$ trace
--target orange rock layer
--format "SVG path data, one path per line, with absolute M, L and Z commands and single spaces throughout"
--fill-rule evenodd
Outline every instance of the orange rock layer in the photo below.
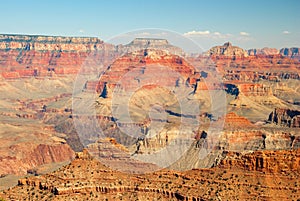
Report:
M 63 200 L 70 199 L 85 200 L 89 199 L 96 200 L 145 200 L 149 199 L 162 200 L 175 200 L 196 201 L 213 199 L 232 200 L 236 199 L 247 200 L 257 199 L 262 200 L 287 200 L 299 198 L 299 150 L 292 151 L 273 151 L 255 152 L 247 154 L 225 153 L 227 155 L 219 167 L 208 169 L 196 169 L 184 172 L 180 172 L 169 170 L 164 170 L 148 174 L 136 175 L 113 171 L 107 168 L 97 161 L 92 158 L 86 153 L 78 154 L 76 159 L 72 163 L 53 173 L 41 176 L 33 177 L 25 179 L 20 179 L 17 186 L 0 193 L 1 197 L 12 200 L 19 200 L 25 198 L 32 200 Z M 278 159 L 273 158 L 278 155 Z

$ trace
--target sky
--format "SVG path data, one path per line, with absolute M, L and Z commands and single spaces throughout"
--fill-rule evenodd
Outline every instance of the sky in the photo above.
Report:
M 136 30 L 151 29 L 160 29 L 175 32 L 194 41 L 204 50 L 216 45 L 220 45 L 228 41 L 245 49 L 269 47 L 277 48 L 288 47 L 300 47 L 300 0 L 226 0 L 186 0 L 109 0 L 50 0 L 37 1 L 29 0 L 24 1 L 18 0 L 1 2 L 0 23 L 0 33 L 19 34 L 55 35 L 68 36 L 92 36 L 107 41 L 122 34 Z

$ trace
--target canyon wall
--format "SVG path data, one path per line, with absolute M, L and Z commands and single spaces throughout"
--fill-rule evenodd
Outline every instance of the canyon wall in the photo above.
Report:
M 201 77 L 199 73 L 194 71 L 196 69 L 180 56 L 171 54 L 166 51 L 154 49 L 143 49 L 141 50 L 126 54 L 119 58 L 118 58 L 110 65 L 108 70 L 96 81 L 88 81 L 85 86 L 86 90 L 91 91 L 102 92 L 101 96 L 106 98 L 111 96 L 113 89 L 117 86 L 122 88 L 128 90 L 142 86 L 150 82 L 161 86 L 173 87 L 186 84 L 194 87 Z
M 81 66 L 85 63 L 89 62 L 89 56 L 100 61 L 105 57 L 109 57 L 115 54 L 115 48 L 113 45 L 107 44 L 97 38 L 81 37 L 42 36 L 14 35 L 2 35 L 0 37 L 0 72 L 4 78 L 9 79 L 27 77 L 51 76 L 69 74 L 77 74 Z
M 248 171 L 259 171 L 267 173 L 279 173 L 283 172 L 288 173 L 292 171 L 300 172 L 300 149 L 290 151 L 285 150 L 269 151 L 260 151 L 245 153 L 230 152 L 226 152 L 225 158 L 221 161 L 219 166 L 223 168 L 239 168 Z
M 56 200 L 64 200 L 72 198 L 81 200 L 105 198 L 109 200 L 144 200 L 148 199 L 163 200 L 174 200 L 195 201 L 208 200 L 213 197 L 224 200 L 233 200 L 237 197 L 243 200 L 261 199 L 266 200 L 272 200 L 280 198 L 284 200 L 295 199 L 299 198 L 299 168 L 300 162 L 298 149 L 293 151 L 277 151 L 242 153 L 224 152 L 224 157 L 219 166 L 209 169 L 195 169 L 182 172 L 170 170 L 163 170 L 149 174 L 127 174 L 109 169 L 85 153 L 78 153 L 76 159 L 70 164 L 53 173 L 19 180 L 17 186 L 0 193 L 0 195 L 6 199 L 16 200 L 26 196 L 33 200 L 38 200 L 54 198 Z
M 299 128 L 300 126 L 300 111 L 296 110 L 287 109 L 281 108 L 275 108 L 269 115 L 268 121 L 269 121 L 278 125 L 286 127 L 292 127 Z
M 12 145 L 9 149 L 10 152 L 16 152 L 15 156 L 0 156 L 0 163 L 1 165 L 0 170 L 0 175 L 4 176 L 8 174 L 23 175 L 27 175 L 28 171 L 36 168 L 42 165 L 68 161 L 70 161 L 75 157 L 74 152 L 62 139 L 62 143 L 42 144 L 27 143 L 27 145 L 24 144 Z M 22 157 L 17 150 L 23 150 Z

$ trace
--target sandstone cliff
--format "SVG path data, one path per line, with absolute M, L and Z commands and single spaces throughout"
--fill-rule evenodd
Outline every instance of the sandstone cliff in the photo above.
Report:
M 57 36 L 23 35 L 16 35 L 0 34 L 0 50 L 8 51 L 11 50 L 28 51 L 32 50 L 39 51 L 48 51 L 69 52 L 84 52 L 91 51 L 103 48 L 103 41 L 95 37 L 67 37 Z
M 76 159 L 70 164 L 53 173 L 41 176 L 20 179 L 17 186 L 0 193 L 0 196 L 9 200 L 20 200 L 26 198 L 32 200 L 67 200 L 71 199 L 84 200 L 92 199 L 93 200 L 105 199 L 110 200 L 182 200 L 189 201 L 212 200 L 233 200 L 237 199 L 246 200 L 251 200 L 255 199 L 264 200 L 274 200 L 278 199 L 287 200 L 299 198 L 299 150 L 293 151 L 276 151 L 247 153 L 243 154 L 233 153 L 224 153 L 224 157 L 219 166 L 209 169 L 197 169 L 181 172 L 170 170 L 163 170 L 149 174 L 133 175 L 110 170 L 94 159 L 85 151 L 82 153 L 78 153 Z
M 288 173 L 293 171 L 300 172 L 300 149 L 293 151 L 286 151 L 282 150 L 274 151 L 260 151 L 245 153 L 227 152 L 225 158 L 221 161 L 219 166 L 225 168 L 238 168 L 242 169 L 246 171 L 258 171 L 268 173 L 279 173 L 283 172 Z
M 300 111 L 296 110 L 285 109 L 281 108 L 275 108 L 269 115 L 268 121 L 269 121 L 278 125 L 288 127 L 300 127 Z
M 279 50 L 275 48 L 271 48 L 265 47 L 266 48 L 258 49 L 249 49 L 248 51 L 248 55 L 251 56 L 261 55 L 266 56 L 273 55 L 277 55 L 279 54 Z
M 229 42 L 225 43 L 223 44 L 225 45 L 220 46 L 216 46 L 211 48 L 206 54 L 211 57 L 220 58 L 224 57 L 225 58 L 230 58 L 234 59 L 247 57 L 248 55 L 247 51 L 241 48 L 236 46 L 231 46 L 233 45 Z
M 100 61 L 104 58 L 115 54 L 115 48 L 113 45 L 107 44 L 97 38 L 79 37 L 44 36 L 20 35 L 6 35 L 2 34 L 0 37 L 0 72 L 5 79 L 28 77 L 39 77 L 69 74 L 77 74 L 80 68 L 83 64 L 90 56 L 91 52 L 93 52 L 93 58 Z
M 294 48 L 284 48 L 280 49 L 280 54 L 281 54 L 288 57 L 293 58 L 300 58 L 300 48 L 292 47 Z
M 52 164 L 60 162 L 71 161 L 74 157 L 74 151 L 66 144 L 41 144 L 37 145 L 28 143 L 26 149 L 24 144 L 20 144 L 10 147 L 10 151 L 15 153 L 15 156 L 0 156 L 0 163 L 1 164 L 0 171 L 0 175 L 4 176 L 8 174 L 21 175 L 25 175 L 34 169 L 42 165 L 48 164 Z M 22 155 L 16 150 L 23 150 Z
M 102 97 L 109 97 L 117 84 L 125 88 L 137 86 L 142 86 L 150 80 L 158 79 L 156 81 L 158 85 L 173 87 L 179 84 L 183 85 L 186 83 L 194 86 L 198 80 L 199 82 L 200 74 L 195 72 L 195 68 L 184 59 L 177 55 L 171 54 L 166 51 L 155 49 L 143 49 L 134 52 L 130 52 L 117 59 L 110 65 L 108 70 L 101 76 L 99 81 L 88 81 L 86 84 L 86 90 L 91 91 L 102 92 Z
M 51 36 L 18 35 L 17 35 L 2 34 L 0 37 L 0 72 L 3 77 L 7 79 L 13 79 L 27 77 L 51 77 L 59 75 L 77 74 L 82 65 L 91 62 L 98 62 L 98 64 L 102 62 L 106 65 L 105 60 L 108 58 L 113 58 L 127 52 L 132 52 L 143 49 L 160 49 L 176 55 L 184 55 L 183 50 L 168 43 L 168 41 L 164 39 L 138 38 L 126 45 L 119 45 L 115 46 L 104 42 L 98 38 L 94 37 L 73 37 Z
M 171 45 L 166 39 L 148 38 L 137 38 L 133 40 L 133 41 L 126 45 L 121 45 L 117 46 L 117 48 L 122 50 L 122 52 L 132 52 L 137 51 L 143 49 L 154 49 L 163 50 L 168 52 L 171 54 L 180 55 L 178 56 L 183 56 L 184 54 L 183 50 L 181 48 Z

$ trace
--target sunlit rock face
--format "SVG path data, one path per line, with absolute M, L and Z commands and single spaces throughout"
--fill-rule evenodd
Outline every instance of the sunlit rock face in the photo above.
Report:
M 103 41 L 97 38 L 83 37 L 72 37 L 50 36 L 12 35 L 0 35 L 0 71 L 3 77 L 9 79 L 13 79 L 25 77 L 43 77 L 48 76 L 52 77 L 58 75 L 77 74 L 82 64 L 90 58 L 90 55 L 93 51 L 93 59 L 102 60 L 104 56 L 109 58 L 110 54 L 115 54 L 115 47 L 112 45 L 104 43 Z
M 215 57 L 236 58 L 241 58 L 248 57 L 248 55 L 247 51 L 241 48 L 236 46 L 231 46 L 233 45 L 229 42 L 225 43 L 221 46 L 217 46 L 213 47 L 206 53 L 208 56 Z

